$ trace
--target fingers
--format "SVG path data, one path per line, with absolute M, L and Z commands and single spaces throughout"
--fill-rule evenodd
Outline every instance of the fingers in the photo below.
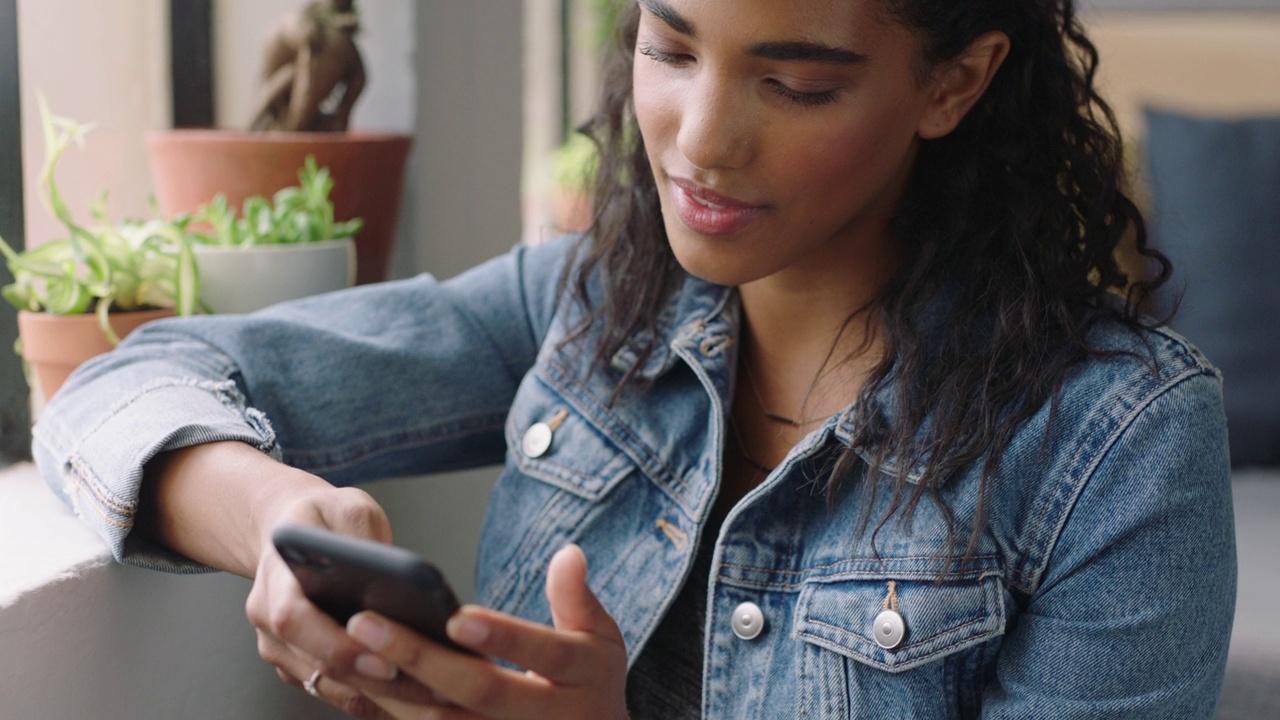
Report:
M 592 718 L 625 717 L 626 650 L 617 625 L 586 584 L 586 562 L 581 550 L 571 545 L 555 555 L 548 570 L 547 592 L 556 627 L 549 627 L 476 606 L 464 606 L 448 621 L 450 639 L 485 656 L 500 657 L 528 670 L 524 673 L 498 666 L 487 659 L 443 646 L 373 612 L 360 612 L 347 623 L 347 632 L 371 651 L 401 669 L 402 674 L 434 689 L 440 698 L 459 707 L 434 707 L 424 714 L 424 708 L 365 690 L 380 706 L 397 717 L 484 718 Z
M 404 698 L 426 705 L 432 696 L 428 690 L 412 680 L 397 682 L 395 668 L 384 660 L 372 655 L 347 635 L 341 625 L 307 599 L 292 572 L 270 544 L 269 533 L 278 524 L 288 522 L 324 527 L 350 535 L 388 542 L 392 537 L 385 513 L 367 493 L 352 489 L 336 489 L 326 486 L 326 490 L 292 495 L 274 504 L 263 499 L 259 533 L 262 545 L 258 552 L 253 586 L 246 602 L 246 614 L 258 635 L 259 654 L 276 668 L 277 674 L 287 683 L 301 688 L 355 717 L 380 719 L 393 717 L 370 700 L 362 687 L 356 687 L 351 680 L 356 672 L 378 680 L 361 680 L 372 690 L 387 697 Z
M 620 654 L 625 659 L 625 643 L 616 623 L 586 584 L 586 558 L 577 545 L 567 545 L 555 554 L 549 564 L 546 589 L 555 628 L 549 627 L 476 606 L 465 606 L 451 618 L 447 627 L 450 637 L 460 644 L 486 655 L 502 658 L 562 685 L 574 686 L 595 683 L 603 673 L 615 670 L 605 661 Z
M 276 673 L 282 681 L 301 690 L 315 677 L 307 692 L 329 704 L 355 717 L 373 720 L 383 720 L 391 716 L 357 689 L 323 674 L 315 676 L 318 662 L 259 632 L 259 650 L 261 655 L 274 665 Z
M 429 711 L 420 705 L 412 702 L 388 697 L 372 696 L 371 701 L 385 711 L 389 717 L 401 719 L 429 720 L 487 720 L 483 716 L 457 706 L 447 705 L 432 705 Z
M 557 629 L 569 631 L 581 631 L 604 637 L 621 641 L 621 634 L 615 622 L 587 585 L 587 560 L 580 547 L 571 543 L 558 551 L 552 558 L 549 565 L 546 583 L 546 593 L 553 619 L 553 624 Z
M 488 656 L 499 657 L 561 685 L 573 686 L 589 684 L 597 679 L 605 668 L 601 658 L 606 651 L 599 646 L 602 641 L 614 646 L 611 638 L 600 638 L 584 631 L 570 631 L 559 630 L 476 606 L 465 606 L 449 620 L 448 630 L 451 638 L 459 644 Z
M 370 612 L 362 612 L 354 616 L 348 624 L 348 633 L 383 658 L 399 667 L 402 673 L 433 689 L 441 698 L 480 713 L 487 717 L 538 717 L 537 713 L 528 710 L 545 706 L 551 684 L 544 678 L 499 667 L 486 659 L 453 650 L 422 637 L 410 629 Z
M 278 557 L 264 557 L 260 564 L 256 579 L 246 604 L 246 613 L 252 625 L 261 632 L 315 659 L 327 671 L 347 672 L 353 667 L 356 657 L 364 650 L 346 635 L 338 623 L 306 599 L 292 574 Z

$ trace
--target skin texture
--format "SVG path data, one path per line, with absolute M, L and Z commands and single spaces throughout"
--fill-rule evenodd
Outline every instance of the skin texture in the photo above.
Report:
M 985 89 L 1009 48 L 1003 35 L 982 36 L 958 59 L 921 77 L 918 45 L 909 29 L 883 21 L 877 0 L 645 0 L 635 66 L 635 107 L 659 191 L 667 232 L 678 260 L 691 274 L 740 287 L 746 325 L 743 334 L 761 399 L 776 410 L 803 407 L 810 396 L 823 398 L 814 413 L 849 403 L 857 391 L 858 373 L 820 374 L 831 349 L 875 355 L 860 332 L 838 333 L 850 311 L 862 305 L 897 267 L 888 227 L 921 140 L 950 132 Z M 256 579 L 245 609 L 258 634 L 260 654 L 286 682 L 299 686 L 318 669 L 324 672 L 316 687 L 324 700 L 362 718 L 625 718 L 626 654 L 618 628 L 585 583 L 587 559 L 571 545 L 550 561 L 546 590 L 555 623 L 548 628 L 476 606 L 464 606 L 448 625 L 451 638 L 485 656 L 504 658 L 530 670 L 520 673 L 442 647 L 371 613 L 361 613 L 343 630 L 310 604 L 268 542 L 270 530 L 281 522 L 307 523 L 389 543 L 386 514 L 362 491 L 332 488 L 318 478 L 282 466 L 247 446 L 227 442 L 175 451 L 150 465 L 141 529 L 188 556 Z M 771 461 L 784 454 L 796 438 L 743 421 L 745 433 L 767 433 L 758 445 Z M 727 459 L 724 497 L 733 502 L 748 488 L 753 477 Z M 798 43 L 823 46 L 828 60 L 793 59 Z

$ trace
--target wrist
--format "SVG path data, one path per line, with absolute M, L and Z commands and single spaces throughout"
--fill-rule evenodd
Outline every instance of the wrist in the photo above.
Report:
M 323 479 L 284 465 L 278 465 L 269 477 L 264 477 L 256 487 L 249 505 L 249 520 L 250 530 L 246 537 L 250 539 L 246 560 L 251 568 L 256 567 L 263 553 L 271 551 L 271 533 L 279 524 L 290 523 L 313 525 L 324 525 L 323 516 L 319 508 L 323 503 L 323 496 L 336 490 Z
M 253 506 L 252 535 L 256 540 L 254 563 L 258 561 L 264 552 L 273 552 L 271 534 L 281 524 L 289 523 L 320 527 L 344 534 L 384 542 L 391 542 L 390 526 L 385 512 L 369 494 L 357 488 L 337 488 L 322 479 L 299 470 L 288 468 L 280 476 L 263 485 Z

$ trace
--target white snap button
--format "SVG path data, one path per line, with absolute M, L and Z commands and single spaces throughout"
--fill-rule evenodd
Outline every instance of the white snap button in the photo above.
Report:
M 547 452 L 553 441 L 553 431 L 547 423 L 539 422 L 528 428 L 522 439 L 521 448 L 523 453 L 530 458 L 539 458 Z
M 751 602 L 743 602 L 734 609 L 731 619 L 731 628 L 737 637 L 744 640 L 751 640 L 760 635 L 764 628 L 765 620 L 762 612 L 759 606 Z
M 876 642 L 883 648 L 891 650 L 900 645 L 905 635 L 905 624 L 901 615 L 893 610 L 885 610 L 878 614 L 873 623 L 873 635 Z

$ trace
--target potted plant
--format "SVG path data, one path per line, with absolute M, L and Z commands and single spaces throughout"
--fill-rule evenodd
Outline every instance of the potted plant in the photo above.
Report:
M 43 98 L 39 102 L 47 153 L 38 188 L 50 211 L 67 229 L 67 235 L 19 253 L 0 237 L 0 249 L 15 280 L 1 290 L 4 298 L 18 309 L 19 351 L 26 361 L 40 400 L 52 396 L 75 367 L 92 356 L 108 351 L 136 326 L 161 316 L 194 313 L 198 304 L 199 276 L 184 219 L 172 222 L 159 218 L 141 221 L 112 222 L 106 212 L 104 193 L 90 210 L 95 223 L 83 226 L 74 219 L 57 188 L 55 171 L 59 158 L 72 144 L 81 145 L 88 128 L 70 120 L 52 116 Z
M 582 132 L 574 132 L 555 152 L 552 159 L 553 176 L 552 181 L 551 208 L 552 221 L 556 231 L 562 233 L 585 231 L 592 220 L 593 204 L 592 186 L 598 162 L 597 150 L 594 142 Z
M 194 250 L 201 274 L 201 300 L 207 310 L 220 313 L 248 312 L 282 301 L 348 287 L 356 282 L 358 263 L 353 239 L 363 226 L 360 218 L 342 222 L 335 220 L 335 208 L 329 197 L 335 183 L 327 168 L 320 168 L 314 156 L 308 156 L 302 169 L 297 173 L 298 185 L 278 190 L 270 201 L 260 195 L 247 198 L 238 214 L 222 193 L 197 209 L 190 218 Z
M 386 279 L 412 138 L 406 134 L 348 131 L 349 115 L 367 80 L 355 37 L 359 24 L 354 0 L 315 0 L 277 25 L 267 43 L 261 92 L 248 130 L 186 129 L 150 133 L 147 141 L 159 210 L 169 216 L 193 212 L 221 193 L 234 208 L 255 196 L 269 197 L 294 183 L 294 172 L 310 155 L 336 179 L 332 200 L 338 219 L 365 218 L 364 226 L 355 238 L 359 284 Z

